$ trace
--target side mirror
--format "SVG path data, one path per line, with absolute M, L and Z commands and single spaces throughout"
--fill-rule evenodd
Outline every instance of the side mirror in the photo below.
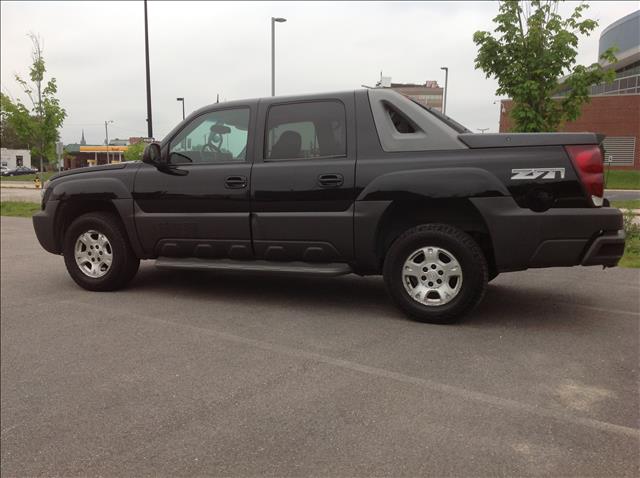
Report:
M 167 158 L 163 157 L 159 143 L 154 142 L 147 145 L 143 153 L 142 161 L 155 167 L 161 172 L 172 175 L 179 176 L 184 176 L 188 174 L 188 171 L 177 168 L 177 166 L 169 164 Z
M 142 162 L 156 166 L 158 166 L 161 162 L 161 152 L 160 145 L 154 142 L 147 145 L 144 150 L 143 155 Z

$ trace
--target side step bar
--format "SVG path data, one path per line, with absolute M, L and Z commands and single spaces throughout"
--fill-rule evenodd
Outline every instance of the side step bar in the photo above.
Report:
M 345 263 L 311 263 L 294 261 L 290 262 L 280 262 L 260 260 L 252 260 L 212 259 L 159 257 L 155 263 L 156 267 L 163 270 L 193 270 L 239 272 L 257 273 L 262 272 L 274 273 L 282 275 L 301 275 L 315 277 L 328 277 L 348 274 L 353 272 L 350 266 Z

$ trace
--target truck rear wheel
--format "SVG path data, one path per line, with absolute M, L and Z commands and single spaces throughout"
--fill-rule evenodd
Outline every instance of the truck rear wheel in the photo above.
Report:
M 74 220 L 65 233 L 63 251 L 66 268 L 74 281 L 83 288 L 93 291 L 109 291 L 118 289 L 126 285 L 135 275 L 139 266 L 139 260 L 132 251 L 125 232 L 121 223 L 113 214 L 102 212 L 92 212 L 83 215 Z
M 452 226 L 441 224 L 427 224 L 415 227 L 405 232 L 393 242 L 386 255 L 383 271 L 386 286 L 394 302 L 409 316 L 416 321 L 441 324 L 454 322 L 474 307 L 483 298 L 488 278 L 488 269 L 486 260 L 482 251 L 476 242 L 466 233 Z

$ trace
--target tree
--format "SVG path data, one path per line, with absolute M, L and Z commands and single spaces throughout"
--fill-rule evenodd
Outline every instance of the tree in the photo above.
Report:
M 474 65 L 485 72 L 487 77 L 495 77 L 498 81 L 497 95 L 508 95 L 514 102 L 511 114 L 515 124 L 514 130 L 522 132 L 555 131 L 563 122 L 577 119 L 581 112 L 581 106 L 589 100 L 589 91 L 592 84 L 612 81 L 616 77 L 613 70 L 605 71 L 598 62 L 587 66 L 575 65 L 579 35 L 588 35 L 599 25 L 596 20 L 582 18 L 582 12 L 589 7 L 585 4 L 578 5 L 567 19 L 557 13 L 558 2 L 534 0 L 530 2 L 508 1 L 500 3 L 499 13 L 493 20 L 496 26 L 494 33 L 479 30 L 473 34 L 473 41 L 479 48 Z M 564 76 L 563 84 L 570 90 L 562 98 L 554 100 L 552 96 L 556 93 Z M 602 61 L 615 62 L 614 48 L 610 48 L 599 57 Z
M 127 150 L 123 154 L 125 161 L 134 161 L 142 159 L 142 155 L 146 145 L 147 144 L 143 142 L 139 142 L 128 146 Z
M 13 101 L 3 93 L 1 109 L 8 126 L 13 128 L 20 141 L 30 146 L 32 157 L 40 158 L 40 169 L 44 169 L 44 161 L 51 163 L 56 161 L 55 144 L 59 137 L 58 129 L 66 117 L 66 111 L 61 107 L 56 95 L 57 91 L 56 78 L 51 78 L 45 82 L 45 75 L 46 69 L 43 54 L 42 42 L 39 37 L 33 34 L 28 34 L 33 44 L 32 57 L 33 62 L 29 72 L 30 84 L 16 73 L 15 78 L 25 94 L 29 98 L 31 105 L 28 107 L 19 100 Z
M 17 132 L 14 124 L 10 120 L 10 116 L 7 108 L 10 101 L 8 97 L 2 93 L 0 93 L 0 145 L 5 148 L 16 149 L 21 149 L 28 148 L 28 143 L 24 142 Z

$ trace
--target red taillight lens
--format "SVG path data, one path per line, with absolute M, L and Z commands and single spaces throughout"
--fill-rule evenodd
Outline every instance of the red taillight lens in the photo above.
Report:
M 603 159 L 602 150 L 596 145 L 573 145 L 565 147 L 569 156 L 570 157 L 590 200 L 597 206 L 601 205 L 604 192 Z

